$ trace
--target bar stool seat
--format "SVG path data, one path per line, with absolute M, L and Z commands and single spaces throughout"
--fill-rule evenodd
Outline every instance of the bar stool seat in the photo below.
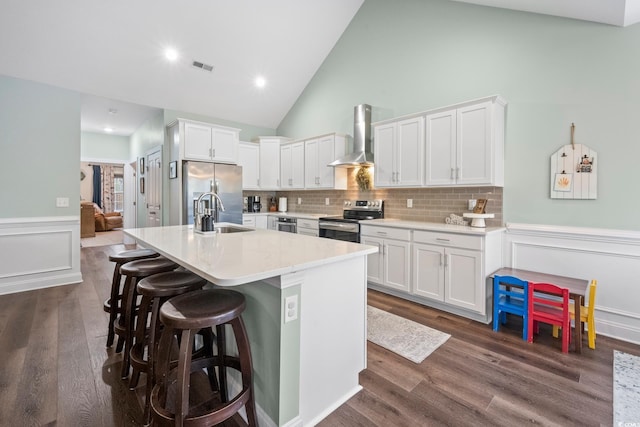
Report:
M 158 319 L 160 308 L 170 297 L 201 289 L 208 281 L 188 271 L 172 271 L 149 276 L 139 281 L 137 285 L 137 291 L 142 297 L 138 313 L 135 341 L 130 352 L 130 362 L 133 369 L 129 386 L 131 390 L 136 388 L 141 371 L 146 373 L 146 379 L 144 419 L 145 424 L 150 423 L 150 397 L 152 388 L 155 383 L 153 374 L 155 362 L 155 350 L 157 346 L 161 324 Z M 147 327 L 147 320 L 150 315 L 150 321 Z
M 158 253 L 152 250 L 146 249 L 134 249 L 120 252 L 114 255 L 109 255 L 109 261 L 115 262 L 110 293 L 110 297 L 103 303 L 103 310 L 109 314 L 108 332 L 107 339 L 107 347 L 112 346 L 115 337 L 114 324 L 121 310 L 121 301 L 122 297 L 121 288 L 121 278 L 120 267 L 129 262 L 139 260 L 159 257 Z M 116 352 L 120 352 L 124 343 L 123 339 L 119 339 L 116 348 Z
M 241 315 L 247 305 L 243 295 L 235 291 L 223 289 L 206 289 L 192 292 L 169 299 L 160 309 L 160 319 L 164 326 L 158 348 L 156 367 L 156 383 L 151 394 L 151 408 L 153 420 L 157 425 L 192 425 L 205 426 L 218 424 L 232 417 L 244 406 L 246 411 L 249 426 L 257 426 L 252 376 L 252 362 L 249 342 Z M 192 352 L 194 336 L 200 329 L 216 327 L 216 352 L 210 352 L 203 358 L 192 358 Z M 242 390 L 229 400 L 225 374 L 228 367 L 241 373 Z M 205 367 L 209 373 L 209 381 L 217 366 L 220 385 L 214 384 L 202 394 L 202 383 L 200 389 L 194 386 L 194 382 Z M 237 347 L 238 356 L 227 355 L 224 332 L 226 325 L 230 325 L 233 331 Z M 171 370 L 171 350 L 176 333 L 180 338 L 177 366 Z
M 116 323 L 114 327 L 115 333 L 124 338 L 124 348 L 121 378 L 128 378 L 130 365 L 129 358 L 131 348 L 133 344 L 136 317 L 137 315 L 137 304 L 138 296 L 136 286 L 139 281 L 145 278 L 155 274 L 167 272 L 175 270 L 178 266 L 175 262 L 163 257 L 146 259 L 129 262 L 121 266 L 120 271 L 125 278 L 122 296 L 123 302 L 123 307 Z

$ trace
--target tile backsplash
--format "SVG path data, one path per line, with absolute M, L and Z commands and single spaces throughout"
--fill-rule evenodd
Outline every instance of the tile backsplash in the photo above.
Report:
M 313 213 L 332 215 L 341 215 L 344 200 L 373 199 L 383 199 L 385 203 L 385 218 L 390 218 L 413 221 L 421 221 L 443 223 L 451 213 L 461 215 L 465 212 L 471 212 L 467 209 L 468 199 L 487 199 L 486 212 L 495 214 L 495 218 L 486 220 L 487 226 L 498 226 L 503 225 L 503 187 L 475 187 L 374 189 L 366 191 L 360 191 L 355 181 L 355 169 L 349 169 L 348 190 L 310 190 L 269 192 L 251 191 L 244 191 L 244 197 L 257 195 L 262 197 L 262 212 L 268 212 L 268 202 L 270 197 L 287 197 L 288 212 Z M 412 199 L 413 207 L 407 208 L 407 199 Z M 329 205 L 324 204 L 328 197 Z M 297 204 L 299 197 L 301 202 Z

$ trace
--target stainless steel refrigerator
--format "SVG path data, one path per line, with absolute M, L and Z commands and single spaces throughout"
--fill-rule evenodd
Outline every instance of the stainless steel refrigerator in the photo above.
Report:
M 242 224 L 243 205 L 242 186 L 242 167 L 234 165 L 189 161 L 184 161 L 183 166 L 183 191 L 182 212 L 183 224 L 194 224 L 194 208 L 197 200 L 204 192 L 214 192 L 219 196 L 225 209 L 224 213 L 218 210 L 218 202 L 209 195 L 202 199 L 218 214 L 215 221 Z

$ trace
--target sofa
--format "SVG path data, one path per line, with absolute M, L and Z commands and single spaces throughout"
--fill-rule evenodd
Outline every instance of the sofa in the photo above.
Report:
M 122 214 L 118 212 L 104 213 L 103 211 L 97 204 L 93 203 L 94 210 L 95 226 L 95 231 L 108 231 L 117 228 L 123 228 L 123 219 Z

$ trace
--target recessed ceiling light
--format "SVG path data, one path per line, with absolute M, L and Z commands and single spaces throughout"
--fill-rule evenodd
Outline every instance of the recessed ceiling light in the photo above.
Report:
M 174 61 L 178 58 L 178 54 L 176 50 L 172 48 L 169 48 L 165 49 L 165 56 L 168 60 L 173 61 Z
M 118 110 L 114 108 L 110 108 L 108 111 L 110 115 L 116 115 L 118 112 Z
M 113 128 L 109 127 L 105 127 L 104 130 L 104 132 L 108 133 L 112 133 L 113 132 Z
M 265 87 L 266 83 L 265 77 L 259 76 L 257 78 L 256 76 L 255 83 L 256 87 L 261 88 Z

